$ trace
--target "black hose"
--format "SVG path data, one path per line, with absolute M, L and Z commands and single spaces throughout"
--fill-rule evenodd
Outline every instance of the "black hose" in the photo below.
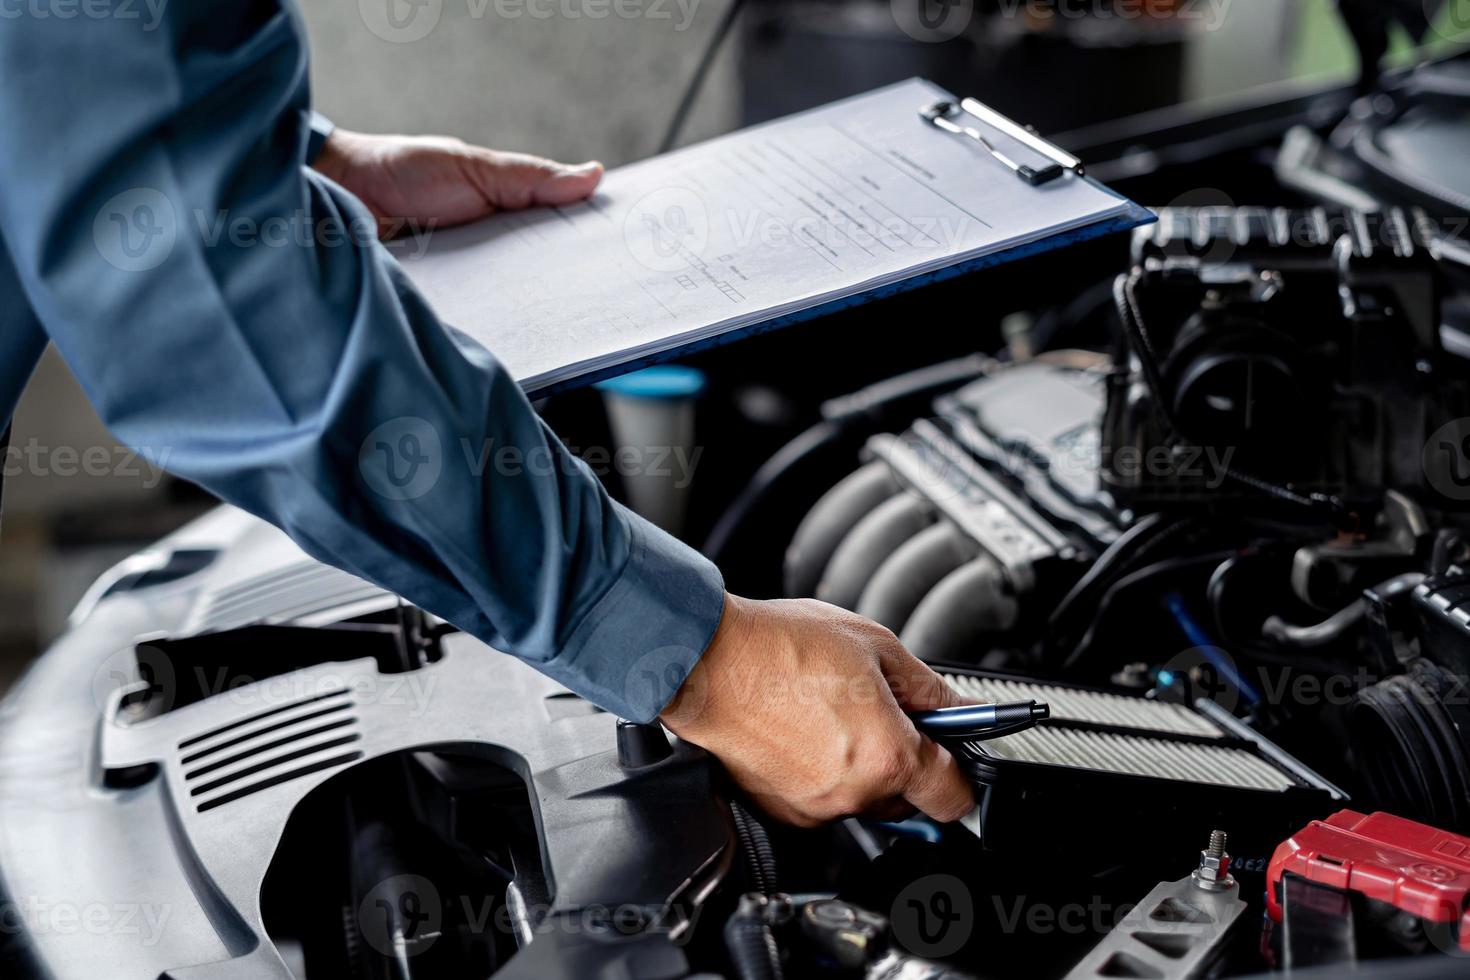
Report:
M 1317 649 L 1330 645 L 1344 637 L 1364 619 L 1369 608 L 1366 599 L 1359 598 L 1319 623 L 1303 626 L 1289 624 L 1279 616 L 1273 615 L 1267 618 L 1262 625 L 1262 635 L 1276 645 L 1302 650 Z
M 824 449 L 836 444 L 845 434 L 843 427 L 833 422 L 823 421 L 803 432 L 780 449 L 762 465 L 721 516 L 707 537 L 702 551 L 717 564 L 723 559 L 730 544 L 738 539 L 750 514 L 788 474 L 804 461 Z
M 1303 626 L 1289 624 L 1278 616 L 1268 617 L 1262 625 L 1262 635 L 1275 644 L 1300 650 L 1318 649 L 1331 645 L 1346 635 L 1364 619 L 1369 609 L 1367 599 L 1359 598 L 1319 623 Z M 1407 572 L 1389 579 L 1375 586 L 1373 590 L 1386 599 L 1391 599 L 1417 587 L 1426 578 L 1422 572 Z
M 783 980 L 779 949 L 767 918 L 768 899 L 763 895 L 743 895 L 740 900 L 736 911 L 726 923 L 724 929 L 725 944 L 738 980 Z
M 849 394 L 830 399 L 820 407 L 824 419 L 845 424 L 860 420 L 880 422 L 885 411 L 896 403 L 936 395 L 959 386 L 984 374 L 993 366 L 994 361 L 982 355 L 967 355 L 922 367 L 869 385 Z
M 1142 517 L 1111 543 L 1069 590 L 1057 605 L 1049 618 L 1049 626 L 1055 628 L 1068 616 L 1072 608 L 1097 586 L 1100 581 L 1112 571 L 1114 566 L 1131 558 L 1134 550 L 1153 535 L 1156 530 L 1160 530 L 1166 519 L 1162 513 L 1152 513 Z
M 1153 409 L 1159 421 L 1166 443 L 1172 443 L 1178 434 L 1178 427 L 1165 392 L 1165 388 L 1158 357 L 1149 337 L 1137 298 L 1136 289 L 1144 274 L 1142 267 L 1135 267 L 1130 273 L 1118 275 L 1113 284 L 1113 296 L 1125 337 L 1141 366 L 1145 382 L 1152 396 Z
M 1080 630 L 1080 625 L 1073 625 L 1082 614 L 1091 611 L 1095 619 L 1098 598 L 1118 576 L 1137 566 L 1180 534 L 1194 526 L 1194 522 L 1187 519 L 1170 520 L 1165 514 L 1155 513 L 1141 518 L 1105 550 L 1056 607 L 1048 622 L 1045 653 L 1046 660 L 1052 661 L 1069 647 Z
M 737 802 L 731 800 L 730 807 L 738 838 L 747 861 L 747 867 L 754 885 L 759 892 L 766 895 L 774 895 L 778 890 L 778 876 L 776 859 L 766 830 L 759 820 Z
M 740 538 L 751 515 L 764 500 L 783 483 L 796 466 L 821 450 L 836 444 L 855 430 L 879 423 L 884 414 L 900 403 L 934 396 L 963 384 L 985 373 L 992 361 L 979 355 L 972 355 L 931 365 L 890 378 L 824 403 L 821 409 L 823 420 L 802 433 L 784 446 L 761 467 L 727 508 L 707 537 L 702 551 L 718 564 L 732 543 Z
M 1091 650 L 1099 625 L 1114 606 L 1122 594 L 1156 577 L 1189 570 L 1206 565 L 1217 565 L 1237 554 L 1238 550 L 1233 549 L 1163 560 L 1144 567 L 1125 576 L 1110 586 L 1099 601 L 1094 619 L 1081 640 L 1064 661 L 1063 668 L 1070 669 L 1076 667 Z
M 1056 346 L 1056 342 L 1062 331 L 1068 327 L 1080 324 L 1097 311 L 1106 307 L 1111 297 L 1112 289 L 1112 279 L 1105 279 L 1089 287 L 1065 304 L 1054 306 L 1042 312 L 1030 332 L 1032 347 L 1039 352 L 1045 352 Z

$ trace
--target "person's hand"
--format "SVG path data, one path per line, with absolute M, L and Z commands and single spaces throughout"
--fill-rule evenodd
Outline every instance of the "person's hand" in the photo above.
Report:
M 380 236 L 389 238 L 405 228 L 417 230 L 472 222 L 501 210 L 574 203 L 591 195 L 603 175 L 602 164 L 593 162 L 571 166 L 533 156 L 472 146 L 454 138 L 366 135 L 337 129 L 328 137 L 313 167 L 358 197 L 378 220 Z
M 892 819 L 917 809 L 942 822 L 957 820 L 974 806 L 972 789 L 948 751 L 919 733 L 903 712 L 970 703 L 903 647 L 889 630 L 851 612 L 813 600 L 752 601 L 729 595 L 716 636 L 660 718 L 678 737 L 702 746 L 720 759 L 736 782 L 770 815 L 806 827 L 858 813 Z

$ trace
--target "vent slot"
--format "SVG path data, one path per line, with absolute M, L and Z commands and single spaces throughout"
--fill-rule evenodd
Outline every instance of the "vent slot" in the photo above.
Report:
M 303 747 L 259 762 L 213 780 L 194 786 L 190 790 L 191 796 L 201 796 L 241 779 L 255 775 L 289 762 L 294 762 L 311 755 L 358 741 L 361 737 L 356 732 L 341 737 Z
M 294 779 L 360 760 L 363 756 L 363 752 L 355 751 L 274 776 L 268 779 L 246 786 L 199 804 L 196 811 L 203 813 L 215 808 Z
M 350 716 L 341 720 L 333 721 L 301 733 L 286 736 L 260 746 L 251 748 L 204 765 L 187 773 L 186 779 L 192 780 L 264 752 L 300 741 L 302 739 L 344 728 L 355 724 L 356 718 Z M 327 709 L 333 712 L 340 709 Z
M 342 752 L 343 748 L 361 740 L 348 691 L 339 689 L 263 711 L 180 742 L 179 749 L 194 748 L 180 759 L 180 765 L 186 768 L 183 781 L 191 797 L 197 798 L 196 811 L 201 813 L 302 776 L 353 762 L 362 757 L 361 751 Z
M 237 729 L 263 719 L 330 698 L 340 697 L 346 694 L 345 689 L 336 689 L 296 702 L 286 704 L 188 738 L 179 743 L 179 749 L 182 750 L 214 737 Z M 183 760 L 187 763 L 200 756 L 197 754 Z

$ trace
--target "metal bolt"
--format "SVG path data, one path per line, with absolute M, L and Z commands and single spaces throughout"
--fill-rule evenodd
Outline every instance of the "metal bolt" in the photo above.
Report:
M 1199 888 L 1210 891 L 1222 891 L 1236 888 L 1236 880 L 1229 874 L 1230 856 L 1226 851 L 1227 837 L 1224 831 L 1216 830 L 1211 833 L 1208 847 L 1200 853 L 1199 865 L 1192 874 L 1193 883 Z

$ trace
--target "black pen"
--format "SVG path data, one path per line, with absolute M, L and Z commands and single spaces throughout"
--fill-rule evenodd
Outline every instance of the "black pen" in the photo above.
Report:
M 969 705 L 910 713 L 909 717 L 920 731 L 934 739 L 977 741 L 1005 736 L 1034 727 L 1037 723 L 1050 717 L 1049 705 L 1043 702 L 1029 700 L 986 704 Z

